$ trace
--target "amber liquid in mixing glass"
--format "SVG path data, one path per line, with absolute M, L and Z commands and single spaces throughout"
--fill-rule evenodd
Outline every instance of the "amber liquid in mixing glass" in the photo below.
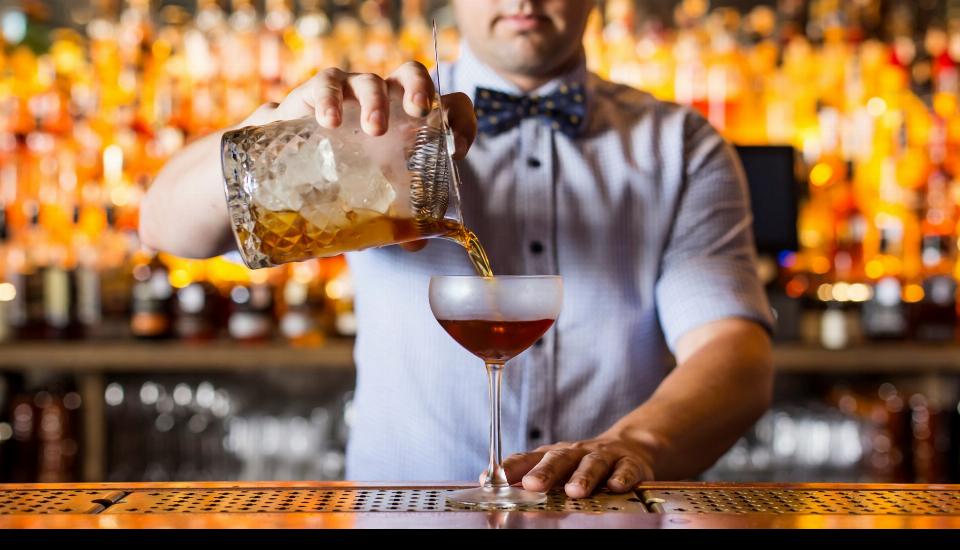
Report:
M 340 253 L 440 236 L 456 241 L 464 248 L 478 275 L 488 277 L 494 276 L 486 253 L 475 234 L 461 224 L 453 220 L 419 220 L 408 218 L 399 218 L 372 211 L 356 210 L 342 214 L 340 219 L 332 220 L 323 227 L 313 224 L 297 211 L 272 211 L 253 206 L 254 222 L 253 233 L 260 241 L 259 249 L 274 264 L 301 261 L 309 258 L 334 256 Z M 250 235 L 239 229 L 241 240 L 246 240 Z

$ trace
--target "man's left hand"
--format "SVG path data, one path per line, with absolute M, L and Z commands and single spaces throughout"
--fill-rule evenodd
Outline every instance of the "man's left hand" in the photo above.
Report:
M 525 490 L 544 492 L 563 482 L 565 492 L 569 498 L 584 498 L 590 496 L 599 485 L 604 484 L 612 493 L 625 493 L 633 489 L 639 482 L 653 480 L 652 457 L 648 447 L 622 437 L 604 435 L 593 439 L 575 442 L 562 442 L 537 448 L 533 451 L 511 455 L 503 463 L 510 484 L 521 481 Z

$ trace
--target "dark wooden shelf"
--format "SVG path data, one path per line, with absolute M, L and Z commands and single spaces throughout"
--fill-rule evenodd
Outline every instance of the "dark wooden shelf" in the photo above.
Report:
M 227 341 L 204 343 L 124 341 L 120 342 L 62 341 L 9 342 L 0 345 L 0 370 L 20 370 L 43 369 L 80 372 L 103 372 L 196 371 L 200 369 L 211 371 L 244 371 L 266 369 L 294 369 L 298 370 L 353 369 L 353 339 L 330 339 L 321 347 L 297 347 L 281 342 L 262 344 L 244 344 Z M 905 342 L 872 344 L 836 351 L 799 344 L 777 344 L 774 349 L 774 362 L 778 372 L 804 374 L 915 374 L 960 373 L 960 345 L 951 343 L 942 345 Z
M 799 344 L 777 344 L 774 349 L 774 363 L 778 373 L 839 374 L 960 374 L 960 345 L 953 343 L 942 344 L 910 342 L 875 343 L 842 350 L 830 350 Z
M 195 371 L 199 369 L 223 371 L 234 371 L 268 369 L 353 369 L 353 339 L 331 339 L 319 347 L 295 347 L 285 343 L 243 344 L 229 341 L 205 343 L 123 341 L 119 342 L 95 342 L 91 341 L 15 342 L 0 344 L 0 369 L 12 370 L 44 369 L 88 372 Z

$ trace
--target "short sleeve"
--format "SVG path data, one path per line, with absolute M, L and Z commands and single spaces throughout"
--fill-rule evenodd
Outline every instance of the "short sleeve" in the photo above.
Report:
M 740 161 L 732 147 L 699 114 L 691 113 L 687 116 L 684 131 L 684 180 L 679 191 L 670 234 L 662 257 L 661 268 L 656 287 L 656 299 L 659 319 L 669 348 L 674 352 L 681 337 L 688 332 L 711 322 L 728 318 L 741 318 L 757 322 L 769 332 L 773 331 L 774 319 L 762 284 L 757 273 L 756 260 L 748 187 Z

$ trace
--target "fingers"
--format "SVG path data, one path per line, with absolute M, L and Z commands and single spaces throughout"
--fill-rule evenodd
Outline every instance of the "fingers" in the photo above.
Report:
M 514 454 L 507 458 L 503 465 L 509 481 L 513 484 L 516 480 L 521 478 L 525 490 L 541 492 L 548 491 L 565 479 L 564 490 L 569 498 L 588 498 L 603 482 L 612 493 L 625 493 L 634 489 L 640 482 L 654 480 L 654 473 L 648 459 L 643 452 L 609 439 L 573 442 L 563 442 L 540 447 L 531 452 Z
M 583 456 L 587 454 L 586 450 L 574 446 L 547 451 L 538 464 L 524 476 L 522 480 L 524 488 L 531 491 L 543 492 L 548 490 L 560 481 L 567 478 L 575 469 Z
M 323 71 L 316 76 L 311 91 L 315 115 L 319 123 L 326 128 L 336 128 L 341 124 L 342 120 L 343 87 L 348 77 L 346 73 L 334 67 Z
M 420 63 L 412 61 L 402 65 L 389 76 L 387 82 L 390 87 L 398 87 L 403 90 L 403 106 L 406 113 L 413 117 L 423 117 L 430 113 L 434 92 L 434 84 L 427 69 Z
M 652 471 L 646 466 L 642 465 L 636 460 L 628 456 L 619 459 L 614 467 L 612 472 L 607 482 L 607 486 L 610 491 L 616 493 L 625 493 L 630 491 L 639 483 L 643 481 L 648 481 L 653 479 Z
M 387 80 L 389 87 L 398 87 L 403 90 L 403 106 L 408 115 L 418 117 L 427 116 L 431 107 L 431 100 L 435 92 L 434 83 L 428 71 L 421 63 L 409 62 L 397 69 Z M 443 101 L 447 119 L 454 133 L 455 147 L 454 158 L 458 160 L 464 158 L 477 133 L 477 122 L 471 99 L 464 93 L 452 93 L 444 96 Z
M 588 453 L 582 458 L 575 472 L 570 476 L 569 480 L 565 485 L 565 493 L 572 498 L 585 498 L 592 493 L 601 480 L 606 479 L 608 475 L 614 466 L 614 458 L 598 451 Z
M 355 98 L 361 106 L 360 119 L 361 130 L 372 136 L 381 136 L 388 130 L 389 102 L 387 92 L 387 82 L 378 76 L 370 73 L 352 74 L 347 79 L 347 85 L 343 91 Z
M 454 134 L 456 150 L 453 156 L 457 161 L 465 157 L 477 134 L 477 118 L 471 100 L 465 93 L 451 93 L 443 97 L 447 118 Z
M 410 116 L 421 117 L 430 112 L 435 91 L 434 83 L 425 67 L 421 63 L 410 62 L 401 66 L 385 80 L 372 73 L 348 73 L 336 68 L 325 69 L 290 93 L 272 114 L 281 119 L 293 119 L 313 114 L 321 126 L 332 129 L 342 125 L 344 114 L 344 101 L 354 99 L 360 104 L 360 128 L 370 136 L 380 136 L 388 131 L 391 89 L 402 90 L 402 103 L 404 111 Z M 477 135 L 477 122 L 472 103 L 467 95 L 460 93 L 444 95 L 443 101 L 449 123 L 453 131 L 455 144 L 454 159 L 463 159 Z
M 525 475 L 535 466 L 540 462 L 544 455 L 544 452 L 528 452 L 524 453 L 519 453 L 509 456 L 503 463 L 503 467 L 506 473 L 508 481 L 511 485 L 522 480 Z
M 290 92 L 279 105 L 274 113 L 278 119 L 287 120 L 304 117 L 313 114 L 322 126 L 332 128 L 339 126 L 342 120 L 343 87 L 348 75 L 339 69 L 331 68 L 319 73 Z
M 363 131 L 372 136 L 381 136 L 388 130 L 389 105 L 386 82 L 378 76 L 370 73 L 348 73 L 336 68 L 327 68 L 289 94 L 278 108 L 282 117 L 288 119 L 297 118 L 314 114 L 319 124 L 327 128 L 335 128 L 341 126 L 343 119 L 343 102 L 347 99 L 354 99 L 360 104 L 360 126 Z

